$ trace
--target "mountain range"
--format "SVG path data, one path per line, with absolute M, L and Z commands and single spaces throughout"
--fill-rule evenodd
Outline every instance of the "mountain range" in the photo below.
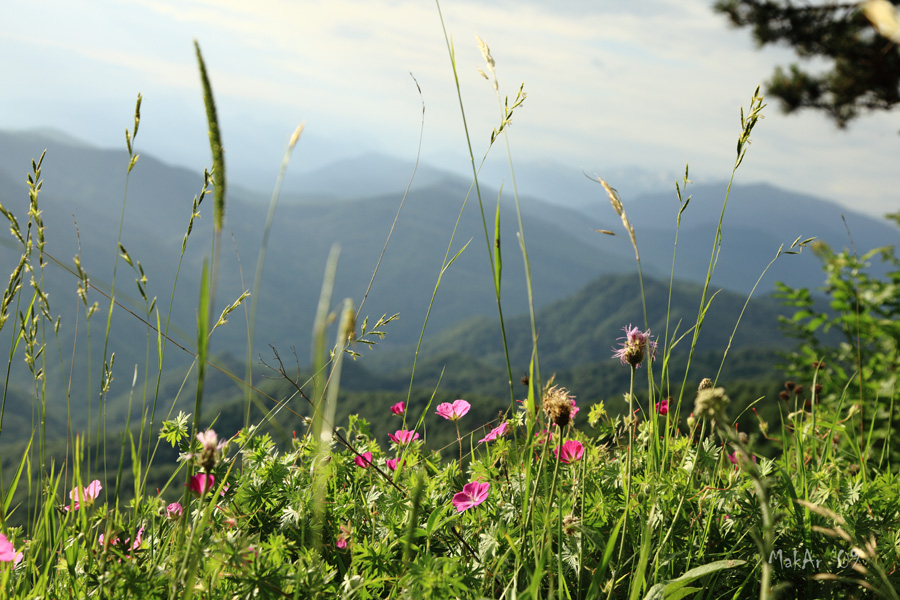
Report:
M 420 165 L 369 294 L 364 295 L 413 170 L 412 163 L 370 154 L 296 176 L 293 191 L 284 193 L 276 210 L 260 294 L 253 357 L 271 358 L 271 345 L 285 355 L 295 346 L 301 366 L 307 363 L 310 334 L 328 253 L 334 242 L 342 247 L 332 306 L 349 296 L 372 323 L 383 314 L 400 316 L 386 327 L 386 338 L 360 361 L 365 369 L 404 379 L 445 257 L 461 253 L 443 275 L 429 319 L 421 355 L 423 363 L 480 365 L 506 380 L 496 306 L 488 258 L 498 200 L 503 263 L 502 300 L 516 370 L 527 368 L 530 344 L 523 262 L 517 239 L 517 219 L 510 186 L 492 175 L 481 178 L 484 219 L 468 180 L 433 166 Z M 188 349 L 194 349 L 200 269 L 211 248 L 211 199 L 204 201 L 187 244 L 175 294 L 171 293 L 193 200 L 203 185 L 202 166 L 176 167 L 144 154 L 126 180 L 127 152 L 95 148 L 57 132 L 0 132 L 0 202 L 25 222 L 28 203 L 25 175 L 45 149 L 39 202 L 46 225 L 47 252 L 69 268 L 76 253 L 98 289 L 110 290 L 120 218 L 123 246 L 148 276 L 147 288 L 165 323 L 171 297 L 170 336 Z M 592 369 L 609 358 L 610 346 L 628 322 L 644 327 L 634 250 L 602 188 L 579 172 L 544 167 L 546 181 L 559 193 L 548 203 L 520 184 L 522 217 L 531 269 L 543 365 L 550 370 Z M 725 208 L 721 248 L 711 290 L 726 289 L 717 299 L 701 339 L 703 352 L 722 352 L 744 299 L 780 246 L 786 248 L 796 239 L 813 237 L 839 247 L 849 245 L 848 229 L 858 252 L 897 242 L 895 228 L 828 201 L 762 184 L 734 184 Z M 90 348 L 84 338 L 83 308 L 74 294 L 78 279 L 51 261 L 42 277 L 54 313 L 62 316 L 61 336 L 52 353 L 64 365 L 47 379 L 58 407 L 63 406 L 66 388 L 81 389 L 99 382 L 106 300 L 93 292 L 102 309 L 91 320 Z M 671 325 L 683 332 L 696 316 L 699 300 L 697 284 L 705 279 L 727 185 L 688 185 L 691 198 L 678 231 Z M 668 279 L 672 270 L 679 204 L 672 189 L 623 199 L 628 218 L 634 224 L 648 300 L 648 326 L 663 333 Z M 219 265 L 217 312 L 251 287 L 270 194 L 236 187 L 229 190 L 223 250 Z M 767 296 L 776 280 L 813 288 L 822 283 L 821 267 L 810 251 L 780 257 L 761 281 L 735 342 L 737 349 L 770 348 L 781 343 L 773 320 L 781 308 Z M 122 310 L 114 310 L 110 347 L 120 367 L 110 395 L 126 398 L 133 368 L 142 372 L 148 352 L 147 327 Z M 213 354 L 246 357 L 247 331 L 242 308 L 210 340 Z M 116 269 L 116 296 L 138 314 L 147 312 L 130 267 L 120 260 Z M 0 267 L 11 270 L 21 251 L 10 236 L 2 236 Z M 193 357 L 172 346 L 165 365 L 184 368 Z M 19 370 L 10 377 L 12 385 L 26 386 L 29 378 Z M 0 342 L 9 342 L 10 327 L 5 327 Z M 591 188 L 597 193 L 591 204 L 584 194 Z M 81 335 L 76 342 L 74 324 L 80 320 Z M 631 187 L 647 189 L 647 177 Z

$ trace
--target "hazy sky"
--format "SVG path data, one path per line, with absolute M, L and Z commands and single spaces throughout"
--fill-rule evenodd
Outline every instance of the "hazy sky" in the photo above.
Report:
M 201 93 L 192 40 L 201 44 L 218 104 L 229 170 L 269 190 L 288 136 L 301 120 L 307 126 L 294 160 L 297 171 L 372 150 L 414 160 L 422 115 L 422 102 L 410 72 L 421 86 L 425 107 L 423 159 L 460 172 L 466 167 L 467 152 L 449 58 L 435 2 L 394 0 L 131 0 L 35 0 L 2 3 L 0 20 L 0 129 L 55 127 L 100 146 L 124 148 L 124 128 L 130 128 L 137 92 L 145 96 L 137 150 L 198 171 L 210 163 Z M 794 60 L 788 49 L 756 49 L 747 31 L 730 29 L 723 16 L 712 13 L 710 0 L 480 1 L 446 0 L 440 5 L 455 48 L 464 102 L 477 157 L 483 153 L 500 116 L 494 89 L 476 71 L 485 66 L 474 37 L 479 34 L 492 49 L 502 95 L 513 97 L 522 81 L 529 97 L 515 115 L 509 136 L 514 160 L 546 159 L 598 174 L 633 165 L 655 172 L 681 173 L 688 161 L 694 181 L 725 180 L 733 165 L 741 105 L 746 107 L 756 86 L 770 76 L 773 66 Z M 758 127 L 737 181 L 763 181 L 825 197 L 874 215 L 900 209 L 900 111 L 864 117 L 842 132 L 818 113 L 784 116 L 773 99 Z M 24 174 L 31 157 L 22 157 Z

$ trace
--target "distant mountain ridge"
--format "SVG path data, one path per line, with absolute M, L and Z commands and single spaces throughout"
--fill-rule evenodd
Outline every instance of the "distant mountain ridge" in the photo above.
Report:
M 622 337 L 625 325 L 644 327 L 640 281 L 635 273 L 603 276 L 591 282 L 574 294 L 546 305 L 536 314 L 542 370 L 559 371 L 597 362 L 608 363 L 617 339 Z M 698 341 L 698 351 L 722 351 L 731 343 L 733 348 L 773 348 L 785 345 L 785 339 L 779 328 L 777 316 L 784 312 L 780 303 L 768 297 L 752 298 L 741 318 L 746 298 L 733 292 L 721 291 L 713 299 L 705 317 Z M 649 327 L 658 340 L 665 342 L 667 313 L 669 338 L 675 340 L 687 332 L 697 320 L 702 289 L 698 284 L 674 282 L 669 310 L 668 283 L 644 277 Z M 448 354 L 470 355 L 491 366 L 506 369 L 498 318 L 490 316 L 481 316 L 458 324 L 431 337 L 422 347 L 423 355 Z M 532 349 L 530 322 L 527 315 L 508 315 L 504 321 L 512 365 L 519 371 L 527 371 Z M 404 351 L 377 355 L 367 363 L 368 368 L 383 371 L 411 364 L 413 348 Z M 693 334 L 689 333 L 676 347 L 678 352 L 686 352 Z
M 263 281 L 256 351 L 265 351 L 267 343 L 305 345 L 327 254 L 334 241 L 343 244 L 335 298 L 350 296 L 360 303 L 412 170 L 412 164 L 371 154 L 309 173 L 293 174 L 299 185 L 309 181 L 312 192 L 282 199 L 278 206 Z M 48 232 L 48 250 L 66 262 L 78 251 L 73 215 L 81 234 L 82 262 L 100 286 L 108 283 L 125 186 L 126 152 L 93 148 L 55 132 L 0 132 L 0 202 L 22 215 L 28 202 L 24 173 L 46 147 L 41 201 Z M 735 185 L 726 208 L 721 252 L 712 286 L 747 293 L 782 243 L 786 248 L 797 237 L 815 237 L 841 247 L 847 240 L 842 214 L 846 217 L 860 254 L 872 247 L 895 243 L 898 238 L 895 228 L 827 201 L 761 184 Z M 453 227 L 471 182 L 436 168 L 421 164 L 364 311 L 375 316 L 400 312 L 401 319 L 392 325 L 387 344 L 402 344 L 417 337 Z M 633 250 L 601 187 L 574 171 L 579 184 L 596 187 L 597 205 L 589 210 L 546 203 L 519 189 L 537 308 L 574 293 L 601 274 L 635 273 Z M 202 174 L 142 155 L 128 182 L 123 244 L 149 275 L 151 295 L 168 298 L 192 200 L 202 186 Z M 474 193 L 469 196 L 450 255 L 471 243 L 443 277 L 428 332 L 436 332 L 467 317 L 496 314 L 482 222 Z M 268 193 L 237 190 L 230 194 L 225 216 L 243 266 L 243 283 L 237 255 L 232 252 L 222 261 L 221 300 L 228 302 L 249 286 L 265 218 Z M 622 199 L 635 229 L 645 275 L 667 279 L 671 270 L 678 205 L 673 192 L 664 192 Z M 698 282 L 706 277 L 725 185 L 688 186 L 691 202 L 683 214 L 675 261 L 675 278 Z M 503 296 L 507 314 L 526 312 L 524 276 L 510 186 L 501 195 L 501 245 L 504 261 Z M 188 245 L 173 322 L 191 342 L 199 267 L 208 248 L 210 218 L 199 219 Z M 765 294 L 777 278 L 798 286 L 816 287 L 822 282 L 821 267 L 809 251 L 799 256 L 782 256 L 766 275 L 756 294 Z M 490 236 L 498 195 L 485 175 L 482 193 Z M 247 340 L 237 327 L 216 334 L 226 350 L 235 351 Z M 354 190 L 384 190 L 394 182 L 393 192 L 353 196 Z M 119 285 L 120 293 L 135 295 L 131 282 Z M 75 283 L 70 279 L 60 284 L 71 293 Z M 614 237 L 598 234 L 598 228 L 619 233 Z M 324 197 L 332 178 L 334 194 Z M 201 206 L 202 216 L 210 210 L 208 203 Z
M 439 374 L 443 360 L 471 371 L 485 364 L 484 381 L 504 376 L 496 307 L 481 213 L 466 179 L 423 165 L 408 198 L 360 317 L 400 313 L 378 348 L 360 362 L 369 370 L 391 370 L 389 385 L 398 386 L 427 312 L 455 222 L 460 218 L 449 256 L 468 245 L 442 277 L 425 335 L 421 364 Z M 336 241 L 342 248 L 332 307 L 348 296 L 360 305 L 411 173 L 411 164 L 367 155 L 363 160 L 377 171 L 378 178 L 346 161 L 296 178 L 316 182 L 307 193 L 286 195 L 278 206 L 262 282 L 252 356 L 271 358 L 270 344 L 287 357 L 292 346 L 302 367 L 309 361 L 310 333 L 328 252 Z M 609 360 L 610 347 L 628 322 L 643 326 L 633 249 L 600 186 L 596 202 L 591 208 L 546 203 L 520 186 L 524 230 L 531 266 L 544 370 L 588 372 Z M 47 251 L 68 266 L 77 251 L 95 286 L 109 290 L 128 162 L 126 151 L 95 148 L 54 132 L 0 132 L 0 202 L 24 221 L 29 203 L 25 175 L 46 147 L 40 205 L 46 223 Z M 823 200 L 762 185 L 735 185 L 724 216 L 722 249 L 710 292 L 727 287 L 716 301 L 698 351 L 723 349 L 745 295 L 782 242 L 787 247 L 796 237 L 818 237 L 841 247 L 846 239 L 841 212 L 846 217 L 859 252 L 896 241 L 896 229 Z M 164 320 L 193 198 L 202 189 L 202 171 L 172 166 L 143 153 L 128 180 L 122 243 L 134 260 L 140 260 L 149 279 L 147 288 Z M 670 270 L 678 204 L 672 192 L 622 198 L 630 220 L 634 223 L 647 287 L 649 326 L 659 335 Z M 705 278 L 725 185 L 690 186 L 693 199 L 683 214 L 675 261 L 677 307 L 671 325 L 682 319 L 681 332 L 696 316 L 696 283 Z M 82 315 L 77 345 L 72 335 L 77 311 L 84 311 L 75 296 L 76 278 L 50 262 L 44 276 L 53 314 L 62 314 L 62 339 L 52 355 L 75 356 L 75 364 L 48 374 L 49 410 L 66 415 L 67 373 L 74 373 L 70 389 L 85 391 L 88 379 L 98 385 L 103 323 L 94 325 L 90 370 Z M 250 287 L 266 216 L 268 193 L 234 187 L 228 196 L 217 299 L 219 311 Z M 510 187 L 506 185 L 500 200 L 503 303 L 515 372 L 528 367 L 530 344 L 524 272 Z M 777 308 L 764 297 L 778 278 L 797 286 L 819 286 L 822 268 L 808 251 L 799 256 L 782 256 L 765 278 L 736 341 L 737 347 L 751 349 L 780 343 L 771 318 Z M 204 201 L 188 243 L 172 309 L 170 335 L 190 350 L 195 347 L 199 272 L 211 246 L 211 198 Z M 147 327 L 117 308 L 109 348 L 117 357 L 111 397 L 127 397 L 135 366 L 144 374 Z M 212 336 L 211 352 L 244 360 L 248 340 L 243 308 Z M 134 284 L 135 274 L 120 259 L 116 279 L 117 296 L 140 315 L 144 309 Z M 500 181 L 485 174 L 481 193 L 491 237 Z M 0 268 L 10 270 L 21 252 L 10 235 L 0 236 Z M 193 357 L 170 346 L 166 366 L 186 367 Z M 92 292 L 90 301 L 105 307 L 106 300 Z M 329 195 L 329 173 L 340 175 Z M 619 232 L 615 237 L 597 233 L 598 228 Z M 9 328 L 3 328 L 0 343 L 8 342 Z

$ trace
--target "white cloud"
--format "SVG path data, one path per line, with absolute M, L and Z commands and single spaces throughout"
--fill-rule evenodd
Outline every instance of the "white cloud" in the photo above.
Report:
M 45 112 L 49 98 L 87 103 L 93 99 L 131 97 L 139 90 L 167 99 L 165 105 L 199 106 L 199 84 L 191 42 L 197 38 L 203 49 L 223 120 L 252 120 L 264 128 L 276 122 L 288 132 L 301 117 L 312 131 L 345 140 L 352 154 L 353 138 L 374 139 L 383 149 L 413 158 L 422 106 L 409 72 L 420 82 L 426 105 L 426 154 L 465 153 L 456 91 L 435 5 L 404 0 L 272 0 L 250 3 L 240 0 L 144 0 L 128 3 L 96 1 L 79 10 L 61 0 L 49 0 L 40 7 L 25 2 L 9 6 L 0 30 L 0 74 L 6 82 L 24 80 L 36 69 L 26 61 L 8 57 L 41 56 L 41 77 L 26 89 L 5 85 L 4 113 L 14 108 L 20 121 L 36 120 L 27 110 L 40 97 Z M 687 161 L 699 177 L 726 178 L 733 160 L 740 105 L 746 106 L 754 87 L 770 76 L 774 65 L 795 60 L 787 49 L 756 50 L 746 31 L 734 30 L 702 0 L 658 0 L 635 3 L 601 3 L 584 0 L 553 3 L 503 0 L 443 2 L 445 23 L 453 39 L 460 82 L 476 153 L 482 152 L 499 117 L 493 90 L 475 71 L 484 63 L 473 38 L 478 33 L 492 48 L 503 93 L 512 96 L 524 80 L 528 98 L 509 129 L 515 157 L 548 157 L 590 168 L 636 164 L 654 170 L 679 171 Z M 741 176 L 825 195 L 868 197 L 873 213 L 897 194 L 899 176 L 893 166 L 900 125 L 896 114 L 880 114 L 853 124 L 848 132 L 839 132 L 820 114 L 783 117 L 774 105 L 768 108 Z M 14 34 L 39 18 L 43 27 L 34 35 Z M 232 158 L 241 159 L 241 149 L 232 149 Z

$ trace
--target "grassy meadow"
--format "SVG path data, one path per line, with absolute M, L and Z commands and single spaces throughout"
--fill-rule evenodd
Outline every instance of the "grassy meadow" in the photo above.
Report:
M 781 326 L 791 340 L 769 378 L 757 387 L 723 377 L 730 360 L 751 360 L 729 347 L 736 330 L 761 326 L 745 319 L 751 297 L 731 315 L 728 346 L 711 354 L 697 343 L 719 296 L 714 283 L 731 183 L 723 191 L 718 231 L 711 240 L 708 273 L 687 319 L 671 311 L 677 280 L 678 230 L 691 217 L 689 172 L 676 185 L 675 238 L 669 286 L 643 285 L 639 238 L 613 183 L 597 178 L 597 192 L 622 225 L 615 233 L 631 240 L 640 285 L 619 301 L 641 309 L 642 323 L 621 322 L 621 335 L 602 350 L 619 374 L 601 399 L 586 401 L 573 383 L 594 377 L 588 370 L 564 382 L 541 364 L 541 323 L 533 299 L 527 235 L 519 215 L 517 239 L 500 238 L 499 207 L 482 194 L 478 168 L 490 151 L 508 155 L 513 202 L 519 202 L 507 129 L 526 97 L 523 86 L 503 97 L 489 48 L 480 39 L 485 75 L 497 91 L 498 122 L 485 149 L 477 150 L 467 130 L 473 185 L 460 203 L 478 203 L 484 236 L 461 244 L 451 222 L 443 265 L 435 274 L 432 302 L 442 293 L 442 278 L 462 252 L 483 254 L 491 269 L 504 357 L 482 394 L 457 399 L 440 387 L 453 363 L 434 374 L 439 383 L 427 395 L 413 389 L 420 357 L 417 347 L 404 389 L 370 392 L 353 370 L 369 348 L 389 336 L 393 315 L 366 317 L 364 306 L 332 294 L 341 251 L 335 246 L 324 267 L 313 330 L 309 365 L 281 347 L 265 358 L 268 378 L 260 379 L 252 353 L 260 281 L 280 185 L 303 127 L 290 137 L 255 264 L 242 295 L 222 299 L 218 286 L 227 240 L 227 174 L 213 91 L 198 44 L 196 52 L 207 114 L 212 160 L 185 219 L 181 246 L 209 245 L 200 274 L 177 271 L 169 298 L 150 297 L 141 261 L 119 241 L 111 289 L 96 288 L 79 258 L 64 260 L 46 253 L 41 203 L 42 157 L 32 157 L 27 204 L 1 207 L 18 260 L 2 296 L 0 327 L 9 347 L 0 423 L 0 445 L 15 427 L 23 442 L 4 446 L 0 485 L 0 596 L 7 598 L 211 598 L 630 598 L 900 598 L 900 442 L 895 434 L 900 303 L 900 264 L 891 247 L 860 255 L 801 237 L 772 251 L 774 263 L 810 251 L 820 258 L 829 306 L 825 310 L 808 289 L 778 285 L 785 314 Z M 528 373 L 513 370 L 501 295 L 504 264 L 523 260 L 529 312 Z M 78 339 L 92 372 L 70 377 L 69 416 L 48 415 L 47 371 L 75 365 L 75 350 L 58 342 L 65 330 Z M 168 328 L 180 277 L 200 279 L 194 346 L 177 348 Z M 115 333 L 113 313 L 124 313 L 146 333 L 133 344 L 147 356 L 147 373 L 130 372 L 106 346 Z M 58 318 L 43 278 L 50 264 L 65 265 L 80 309 L 75 324 Z M 758 88 L 736 118 L 733 182 L 765 107 Z M 223 373 L 209 362 L 223 328 L 246 329 L 248 355 Z M 131 381 L 134 393 L 121 430 L 106 426 L 108 393 L 113 378 Z M 222 376 L 242 384 L 243 397 L 211 412 L 203 403 Z M 126 136 L 125 211 L 129 176 L 141 167 L 138 152 L 141 96 Z M 378 428 L 341 405 L 348 397 L 383 414 Z M 174 350 L 190 352 L 194 364 L 175 375 L 162 367 Z M 14 395 L 9 374 L 24 364 L 29 375 L 28 398 Z M 166 412 L 172 393 L 194 397 L 192 412 Z M 212 239 L 197 239 L 193 226 L 201 213 L 213 222 Z M 128 290 L 144 311 L 127 309 L 118 298 Z M 84 427 L 73 426 L 73 410 L 88 413 Z M 458 76 L 448 35 L 449 72 Z M 888 270 L 887 278 L 870 274 L 872 265 Z M 422 346 L 428 321 L 425 314 L 418 343 Z M 55 440 L 54 418 L 66 432 Z M 500 414 L 485 407 L 500 400 Z

